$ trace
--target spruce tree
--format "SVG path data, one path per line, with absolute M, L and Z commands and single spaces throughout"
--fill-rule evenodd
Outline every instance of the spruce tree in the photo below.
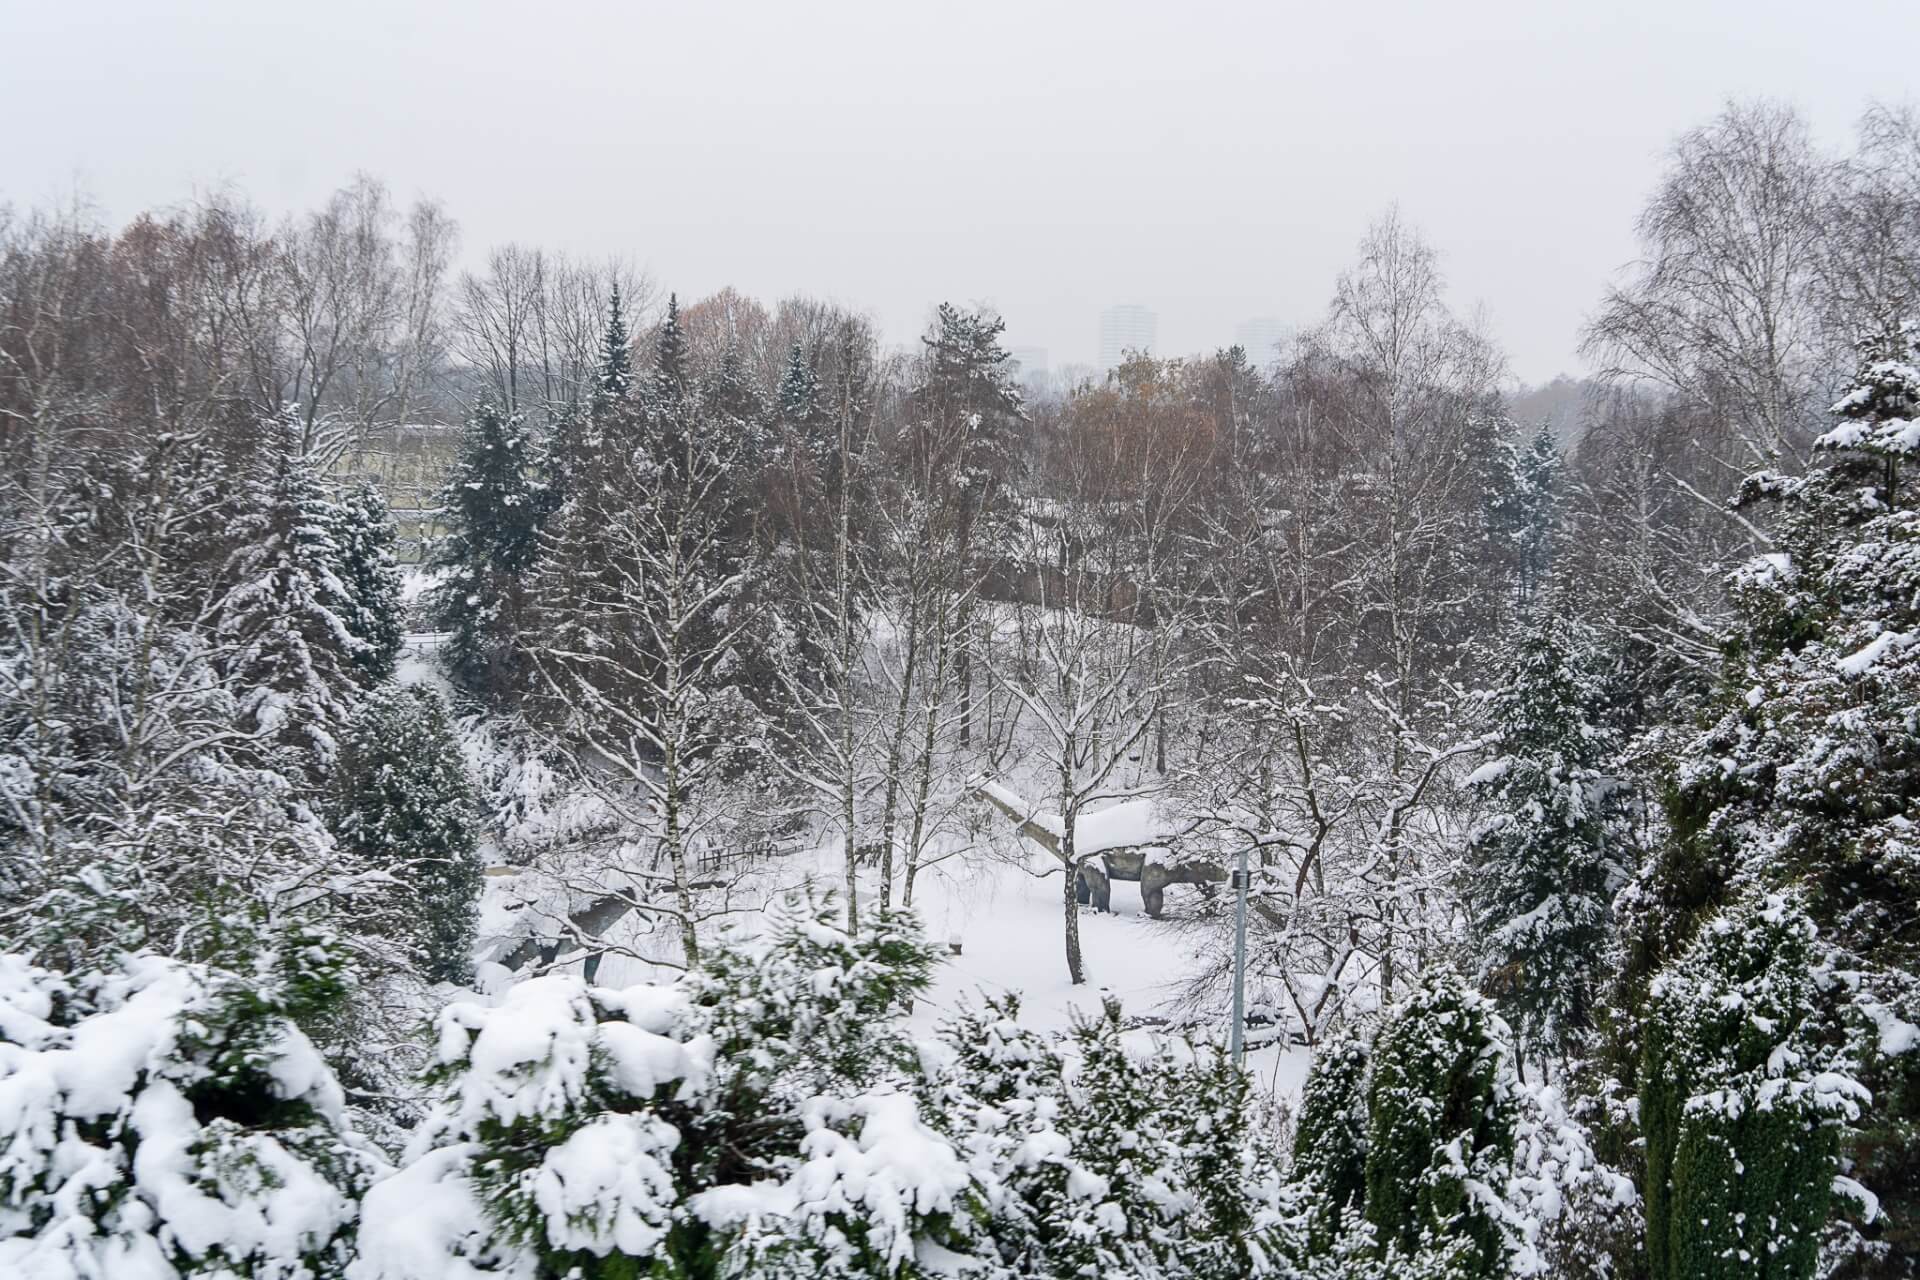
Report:
M 330 815 L 332 828 L 342 848 L 371 862 L 390 864 L 412 892 L 415 909 L 407 918 L 407 939 L 420 955 L 422 972 L 432 981 L 470 983 L 482 872 L 477 852 L 479 821 L 475 796 L 445 704 L 430 688 L 388 685 L 373 692 L 362 705 L 343 741 Z
M 526 606 L 527 576 L 539 552 L 540 493 L 533 474 L 533 441 L 520 415 L 507 415 L 489 398 L 478 405 L 466 423 L 457 460 L 443 494 L 443 514 L 451 532 L 438 549 L 435 562 L 444 576 L 433 597 L 439 624 L 449 632 L 444 651 L 452 674 L 468 691 L 492 701 L 504 697 L 517 683 L 516 647 Z
M 1550 599 L 1527 615 L 1502 656 L 1489 706 L 1495 758 L 1468 779 L 1489 810 L 1468 840 L 1464 888 L 1480 985 L 1494 998 L 1529 1050 L 1564 1054 L 1588 1023 L 1614 898 L 1630 869 L 1620 862 L 1626 845 L 1618 829 L 1620 783 L 1607 770 L 1615 750 L 1613 735 L 1597 719 L 1604 695 L 1597 662 L 1598 639 L 1586 625 L 1565 616 Z
M 669 294 L 667 312 L 656 335 L 654 365 L 639 393 L 645 415 L 659 450 L 670 453 L 676 446 L 675 436 L 689 428 L 686 419 L 693 398 L 694 374 L 687 339 L 680 322 L 676 294 Z
M 1884 467 L 1882 501 L 1890 508 L 1898 505 L 1899 463 L 1920 448 L 1920 328 L 1909 322 L 1894 325 L 1858 344 L 1861 358 L 1852 387 L 1830 410 L 1841 421 L 1817 442 L 1824 449 L 1856 451 L 1880 459 Z
M 1920 1209 L 1920 1057 L 1894 1029 L 1920 1023 L 1920 939 L 1912 904 L 1920 895 L 1920 864 L 1910 832 L 1920 811 L 1920 644 L 1920 516 L 1902 491 L 1897 465 L 1909 422 L 1902 359 L 1870 344 L 1858 384 L 1833 407 L 1841 423 L 1820 440 L 1820 464 L 1799 477 L 1764 472 L 1745 481 L 1737 502 L 1755 517 L 1770 511 L 1774 547 L 1737 570 L 1728 582 L 1736 616 L 1725 641 L 1725 673 L 1702 730 L 1677 742 L 1665 792 L 1668 834 L 1620 903 L 1618 1008 L 1638 1009 L 1664 973 L 1756 896 L 1790 894 L 1848 979 L 1816 988 L 1818 1043 L 1872 1094 L 1873 1104 L 1840 1138 L 1849 1176 L 1879 1198 L 1880 1213 L 1866 1215 L 1851 1201 L 1834 1201 L 1846 1220 L 1832 1225 L 1825 1268 L 1836 1273 L 1911 1270 L 1920 1259 L 1920 1234 L 1903 1227 Z M 1637 1093 L 1647 1088 L 1647 1038 L 1660 1030 L 1650 1022 L 1626 1024 L 1611 1051 L 1622 1078 Z M 1648 1200 L 1666 1190 L 1650 1170 Z
M 1370 1055 L 1365 1041 L 1352 1036 L 1323 1043 L 1315 1052 L 1313 1065 L 1305 1083 L 1295 1121 L 1293 1176 L 1307 1188 L 1310 1244 L 1315 1254 L 1326 1254 L 1359 1220 L 1365 1196 L 1367 1147 L 1367 1077 Z
M 621 400 L 628 394 L 632 386 L 632 352 L 619 287 L 615 281 L 611 292 L 607 324 L 603 335 L 600 361 L 596 379 L 596 396 L 609 400 Z
M 370 648 L 350 626 L 356 603 L 351 589 L 336 572 L 343 559 L 333 534 L 339 519 L 309 459 L 301 452 L 298 425 L 286 417 L 264 423 L 243 500 L 231 531 L 235 547 L 225 571 L 231 584 L 219 606 L 219 632 L 232 647 L 227 663 L 229 677 L 242 689 L 242 725 L 301 753 L 310 769 L 321 773 L 333 763 L 337 733 L 351 710 L 359 664 Z
M 796 341 L 790 345 L 789 357 L 776 396 L 777 409 L 782 421 L 791 427 L 805 432 L 816 424 L 820 410 L 820 392 L 818 376 L 811 362 L 806 359 L 801 343 Z
M 1565 465 L 1549 423 L 1543 420 L 1532 435 L 1523 441 L 1510 435 L 1498 440 L 1493 453 L 1487 515 L 1489 531 L 1511 565 L 1518 597 L 1523 603 L 1531 601 L 1549 579 L 1555 539 L 1559 526 Z
M 621 445 L 631 445 L 633 432 L 622 428 L 632 420 L 632 350 L 617 282 L 612 293 L 592 395 L 586 404 L 571 404 L 553 421 L 541 459 L 542 483 L 539 501 L 542 524 L 550 523 L 578 492 L 602 480 L 601 454 L 610 439 Z
M 744 487 L 767 461 L 770 441 L 768 405 L 746 366 L 745 354 L 736 343 L 729 343 L 712 373 L 701 382 L 700 395 L 704 429 L 738 436 L 739 444 L 733 451 L 734 465 L 741 473 L 737 482 Z
M 360 481 L 348 486 L 335 501 L 333 536 L 338 559 L 337 574 L 347 589 L 349 603 L 344 618 L 349 632 L 365 646 L 354 657 L 361 684 L 369 688 L 391 677 L 404 639 L 401 611 L 402 580 L 395 556 L 396 530 L 384 497 L 370 482 Z

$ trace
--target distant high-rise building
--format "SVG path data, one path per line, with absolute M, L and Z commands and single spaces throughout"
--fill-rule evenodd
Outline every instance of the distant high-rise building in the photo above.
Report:
M 1275 317 L 1257 317 L 1242 322 L 1235 327 L 1235 344 L 1243 348 L 1250 363 L 1256 366 L 1264 366 L 1276 358 L 1276 347 L 1291 340 L 1298 331 L 1298 327 Z
M 1100 361 L 1102 369 L 1111 369 L 1119 365 L 1127 352 L 1150 352 L 1157 342 L 1157 314 L 1150 309 L 1139 305 L 1124 304 L 1109 307 L 1102 311 L 1100 321 Z

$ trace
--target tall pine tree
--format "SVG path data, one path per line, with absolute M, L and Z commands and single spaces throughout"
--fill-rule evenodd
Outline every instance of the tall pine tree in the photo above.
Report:
M 479 820 L 474 792 L 444 702 L 428 688 L 387 685 L 367 697 L 343 739 L 330 821 L 340 846 L 371 861 L 388 863 L 411 888 L 416 909 L 407 918 L 407 939 L 420 954 L 422 971 L 433 981 L 471 982 L 473 946 L 482 876 L 477 850 Z
M 362 685 L 372 686 L 392 676 L 404 636 L 401 615 L 402 579 L 395 556 L 396 530 L 384 497 L 370 482 L 362 481 L 348 485 L 336 500 L 332 533 L 338 558 L 337 574 L 347 589 L 349 603 L 344 618 L 349 632 L 365 646 L 354 657 Z
M 1597 719 L 1603 695 L 1594 632 L 1547 601 L 1529 613 L 1503 655 L 1490 705 L 1495 757 L 1469 780 L 1490 811 L 1468 839 L 1465 885 L 1480 983 L 1495 999 L 1530 1051 L 1564 1054 L 1587 1025 L 1614 897 L 1632 868 L 1621 863 L 1626 845 L 1617 832 L 1621 785 L 1607 770 L 1615 751 L 1614 736 Z
M 534 442 L 520 414 L 506 415 L 490 398 L 480 402 L 466 423 L 457 460 L 443 495 L 443 514 L 451 532 L 438 549 L 436 565 L 444 574 L 433 598 L 439 624 L 450 633 L 444 651 L 452 674 L 466 690 L 496 703 L 518 686 L 517 644 L 527 603 L 527 578 L 539 552 L 540 490 L 534 475 Z
M 343 559 L 333 533 L 340 520 L 308 457 L 301 451 L 298 424 L 288 417 L 264 422 L 243 499 L 231 532 L 235 548 L 225 570 L 231 584 L 219 607 L 219 632 L 230 647 L 227 672 L 242 691 L 242 725 L 303 753 L 311 768 L 323 772 L 333 762 L 338 731 L 351 711 L 358 665 L 372 647 L 353 633 L 356 599 L 337 571 Z

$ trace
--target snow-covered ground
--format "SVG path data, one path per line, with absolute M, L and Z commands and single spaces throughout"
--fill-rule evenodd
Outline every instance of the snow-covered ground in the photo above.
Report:
M 1174 998 L 1195 965 L 1190 946 L 1174 921 L 1154 921 L 1144 913 L 1136 883 L 1114 883 L 1111 914 L 1081 910 L 1079 928 L 1088 983 L 1070 985 L 1065 964 L 1060 873 L 1038 878 L 1011 864 L 985 863 L 949 873 L 943 865 L 916 886 L 916 906 L 935 940 L 958 939 L 963 950 L 943 964 L 930 994 L 915 1010 L 914 1022 L 930 1028 L 958 1003 L 984 992 L 1016 991 L 1021 994 L 1022 1022 L 1056 1031 L 1070 1026 L 1076 1014 L 1095 1014 L 1106 996 L 1117 996 L 1129 1015 L 1175 1015 Z M 1264 1086 L 1288 1100 L 1297 1097 L 1310 1059 L 1304 1050 L 1252 1049 L 1248 1063 Z M 1177 913 L 1191 889 L 1181 885 L 1170 891 L 1170 913 Z M 1037 858 L 1030 865 L 1041 870 L 1051 859 Z
M 1057 861 L 1014 835 L 1010 823 L 994 814 L 998 854 L 984 850 L 947 859 L 920 871 L 914 905 L 935 943 L 959 942 L 961 952 L 946 957 L 927 996 L 917 1004 L 912 1021 L 928 1032 L 963 1002 L 1000 992 L 1019 992 L 1024 1024 L 1064 1032 L 1079 1017 L 1097 1014 L 1104 999 L 1117 996 L 1130 1018 L 1177 1018 L 1183 1014 L 1176 997 L 1199 963 L 1178 921 L 1198 890 L 1185 885 L 1168 888 L 1168 919 L 1155 921 L 1144 913 L 1137 882 L 1115 882 L 1110 914 L 1082 908 L 1078 927 L 1088 982 L 1070 984 L 1065 961 L 1061 872 Z M 845 874 L 837 842 L 769 867 L 766 876 L 736 890 L 730 928 L 750 936 L 764 923 L 762 911 L 810 879 L 822 890 L 839 889 Z M 1081 848 L 1143 840 L 1142 830 L 1153 825 L 1152 805 L 1134 801 L 1102 805 L 1082 819 Z M 1311 1057 L 1304 1050 L 1257 1045 L 1249 1049 L 1249 1064 L 1263 1085 L 1285 1100 L 1296 1097 Z M 415 634 L 400 661 L 399 679 L 449 689 L 432 653 L 440 637 Z M 622 986 L 668 975 L 639 959 L 609 955 L 596 976 L 601 984 Z M 501 922 L 515 889 L 508 882 L 492 881 L 483 921 Z M 869 872 L 860 883 L 863 903 L 877 902 L 877 879 Z M 1018 807 L 1025 807 L 1017 794 L 1001 787 Z M 651 944 L 625 938 L 644 952 Z M 1019 850 L 1031 855 L 1022 866 Z
M 1060 872 L 1039 877 L 1016 863 L 986 857 L 967 860 L 953 859 L 923 871 L 917 881 L 915 907 L 934 942 L 959 942 L 961 953 L 945 957 L 929 993 L 916 1004 L 912 1022 L 929 1032 L 965 1001 L 977 1002 L 983 994 L 1018 992 L 1023 1024 L 1063 1032 L 1079 1017 L 1098 1014 L 1103 999 L 1113 995 L 1132 1017 L 1170 1017 L 1179 1014 L 1176 997 L 1196 962 L 1176 919 L 1155 922 L 1144 913 L 1136 883 L 1115 883 L 1111 913 L 1080 912 L 1080 935 L 1088 982 L 1077 987 L 1069 982 L 1065 962 Z M 1311 1057 L 1303 1049 L 1251 1048 L 1248 1063 L 1263 1087 L 1288 1102 L 1297 1097 Z M 843 876 L 837 845 L 812 853 L 809 866 L 785 867 L 790 885 L 811 876 L 821 888 L 838 887 Z M 600 982 L 618 986 L 655 976 L 642 961 L 609 956 L 598 974 Z M 1177 885 L 1169 894 L 1169 915 L 1177 916 L 1192 888 Z M 877 885 L 870 876 L 862 879 L 863 902 L 877 901 Z M 751 913 L 738 919 L 735 928 L 750 934 L 760 922 Z M 1035 872 L 1058 864 L 1041 854 L 1029 862 Z

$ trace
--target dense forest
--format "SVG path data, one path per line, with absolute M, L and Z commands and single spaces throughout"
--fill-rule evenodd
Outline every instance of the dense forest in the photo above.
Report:
M 1920 444 L 1920 115 L 1872 107 L 1845 153 L 1826 151 L 1789 107 L 1754 101 L 1679 136 L 1636 227 L 1641 255 L 1593 305 L 1572 412 L 1530 420 L 1497 341 L 1451 301 L 1442 252 L 1396 209 L 1364 230 L 1320 321 L 1272 352 L 1146 353 L 1067 387 L 1022 378 L 991 309 L 942 303 L 904 349 L 856 309 L 812 299 L 682 298 L 637 267 L 514 244 L 468 255 L 449 212 L 360 176 L 315 210 L 277 218 L 229 192 L 106 227 L 83 206 L 0 211 L 0 1275 L 52 1280 L 725 1276 L 1890 1278 L 1920 1276 L 1920 514 L 1903 462 Z M 1050 894 L 1047 973 L 1077 1002 L 1067 1030 L 1037 1024 L 1018 992 L 985 990 L 929 1017 L 928 991 L 962 943 L 937 940 L 922 899 L 1003 879 Z M 1134 880 L 1177 994 L 1155 1010 L 1122 1007 L 1082 935 Z M 1293 1091 L 1246 1063 L 1311 1062 Z M 1242 865 L 1245 986 L 1234 990 Z

